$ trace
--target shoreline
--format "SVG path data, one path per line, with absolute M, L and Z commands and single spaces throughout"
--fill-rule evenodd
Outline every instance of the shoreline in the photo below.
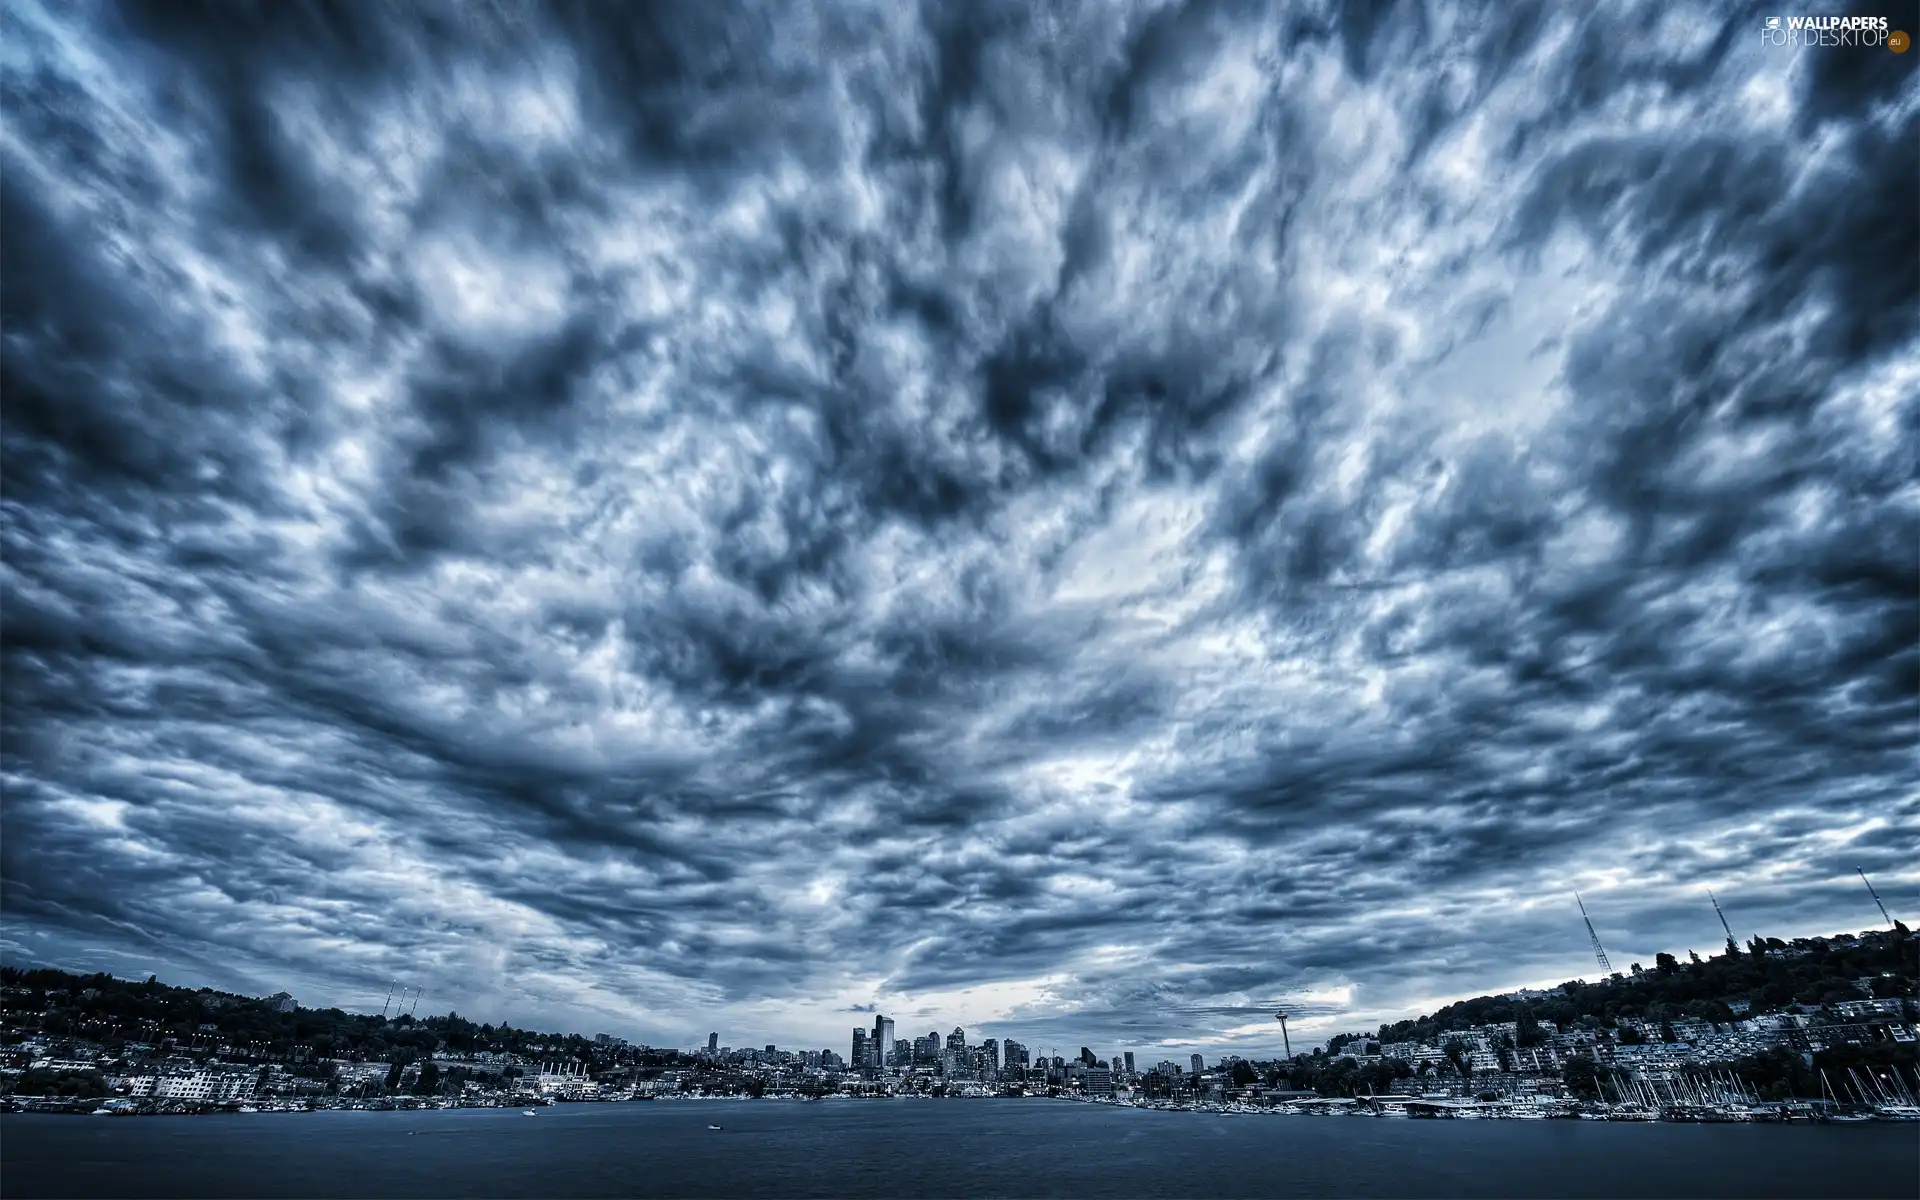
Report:
M 925 1100 L 1039 1100 L 1148 1112 L 1181 1113 L 1216 1117 L 1301 1117 L 1392 1120 L 1588 1121 L 1641 1124 L 1713 1124 L 1876 1125 L 1920 1122 L 1920 1110 L 1897 1105 L 1874 1109 L 1842 1109 L 1806 1099 L 1753 1106 L 1672 1106 L 1661 1110 L 1629 1105 L 1490 1102 L 1437 1097 L 1399 1098 L 1328 1098 L 1271 1105 L 1118 1101 L 1063 1096 L 1005 1095 L 934 1095 L 908 1093 L 877 1095 L 838 1094 L 819 1097 L 791 1094 L 760 1096 L 710 1095 L 625 1096 L 588 1100 L 491 1100 L 467 1103 L 376 1103 L 230 1102 L 218 1105 L 195 1105 L 114 1098 L 78 1101 L 9 1097 L 0 1106 L 5 1115 L 155 1117 L 212 1117 L 273 1114 L 284 1115 L 341 1112 L 411 1113 L 462 1110 L 519 1110 L 532 1117 L 544 1108 L 648 1103 L 773 1102 L 802 1103 Z

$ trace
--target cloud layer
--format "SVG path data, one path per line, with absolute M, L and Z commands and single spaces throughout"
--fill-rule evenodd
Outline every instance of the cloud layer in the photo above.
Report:
M 1871 923 L 1854 866 L 1877 872 L 1896 908 L 1920 879 L 1920 524 L 1920 175 L 1913 62 L 1881 51 L 1763 47 L 1758 16 L 1710 5 L 1158 5 L 140 5 L 46 8 L 21 0 L 0 28 L 4 623 L 4 903 L 9 956 L 233 983 L 298 981 L 306 999 L 373 1005 L 396 975 L 465 1012 L 655 1037 L 827 1042 L 873 1003 L 914 1032 L 963 1022 L 1040 1044 L 1268 1046 L 1275 1002 L 1334 1025 L 1451 995 L 1591 970 L 1569 888 L 1579 885 L 1618 959 L 1719 942 L 1703 883 L 1756 930 L 1810 932 Z

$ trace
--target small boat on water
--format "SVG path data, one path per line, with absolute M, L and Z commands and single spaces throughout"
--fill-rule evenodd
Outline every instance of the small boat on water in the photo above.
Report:
M 531 1108 L 523 1110 L 523 1116 L 529 1117 L 533 1117 L 537 1115 L 537 1110 Z
M 710 1124 L 706 1127 L 711 1131 L 718 1131 L 722 1129 L 722 1126 L 715 1124 Z

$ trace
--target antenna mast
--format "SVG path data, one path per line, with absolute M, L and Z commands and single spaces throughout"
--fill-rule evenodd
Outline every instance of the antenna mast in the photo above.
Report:
M 1886 910 L 1883 903 L 1862 869 L 1856 868 L 1883 917 L 1888 923 L 1891 928 L 1895 923 Z
M 1726 934 L 1728 944 L 1731 948 L 1738 945 L 1723 912 L 1710 888 L 1708 890 L 1710 900 Z
M 1590 936 L 1593 951 L 1604 974 L 1609 975 L 1613 973 L 1608 957 L 1576 890 L 1576 902 L 1579 907 Z

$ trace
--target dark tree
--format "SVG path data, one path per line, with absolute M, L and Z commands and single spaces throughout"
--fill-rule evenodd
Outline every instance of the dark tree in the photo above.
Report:
M 1586 1098 L 1596 1098 L 1601 1095 L 1598 1066 L 1593 1059 L 1582 1056 L 1569 1059 L 1563 1068 L 1563 1081 L 1570 1092 Z
M 1515 1044 L 1522 1048 L 1537 1046 L 1546 1042 L 1547 1038 L 1533 1009 L 1530 1005 L 1521 1008 L 1516 1018 Z

